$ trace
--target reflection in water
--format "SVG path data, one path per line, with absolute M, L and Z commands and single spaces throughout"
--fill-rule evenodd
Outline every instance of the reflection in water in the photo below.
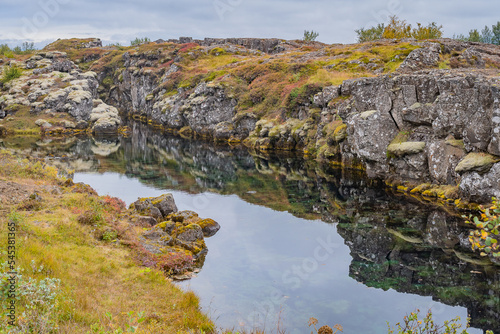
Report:
M 102 140 L 84 139 L 57 143 L 37 143 L 35 153 L 53 155 L 58 163 L 76 170 L 76 179 L 88 182 L 98 190 L 132 201 L 144 190 L 150 196 L 173 189 L 179 207 L 188 205 L 203 216 L 216 218 L 223 227 L 217 236 L 207 241 L 209 252 L 204 268 L 198 277 L 182 284 L 192 288 L 201 296 L 202 302 L 221 326 L 258 325 L 265 321 L 268 330 L 278 321 L 274 316 L 283 308 L 283 322 L 289 333 L 307 332 L 306 322 L 310 316 L 318 317 L 321 323 L 341 323 L 347 332 L 381 333 L 386 331 L 386 321 L 396 322 L 419 306 L 424 312 L 432 306 L 435 316 L 450 319 L 460 313 L 464 319 L 467 314 L 454 306 L 466 307 L 473 327 L 500 331 L 500 270 L 471 254 L 467 239 L 468 231 L 459 218 L 440 209 L 386 193 L 376 182 L 367 180 L 357 171 L 333 169 L 300 158 L 280 156 L 252 156 L 243 148 L 218 147 L 205 143 L 180 139 L 153 133 L 140 124 L 133 124 L 132 137 Z M 111 172 L 116 174 L 87 175 L 82 172 Z M 112 177 L 117 174 L 126 175 L 128 179 Z

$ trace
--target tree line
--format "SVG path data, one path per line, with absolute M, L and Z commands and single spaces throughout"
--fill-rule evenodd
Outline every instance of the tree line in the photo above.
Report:
M 425 25 L 418 23 L 415 27 L 396 16 L 390 16 L 388 24 L 382 23 L 370 28 L 362 28 L 355 30 L 357 37 L 357 41 L 361 43 L 381 39 L 391 39 L 414 38 L 418 40 L 442 38 L 444 33 L 442 25 L 438 25 L 435 21 Z M 452 36 L 452 38 L 460 41 L 479 42 L 500 45 L 500 21 L 490 27 L 486 26 L 480 31 L 477 29 L 470 30 L 468 35 L 461 34 Z

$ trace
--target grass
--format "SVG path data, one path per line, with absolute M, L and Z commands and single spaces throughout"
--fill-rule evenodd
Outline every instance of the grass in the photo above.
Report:
M 8 82 L 18 78 L 22 76 L 22 69 L 19 68 L 15 66 L 11 66 L 13 67 L 9 67 L 6 69 L 4 69 L 3 75 L 1 81 L 4 84 Z
M 117 220 L 118 214 L 103 198 L 83 192 L 73 192 L 71 187 L 60 185 L 65 181 L 57 177 L 57 170 L 42 163 L 19 158 L 3 150 L 1 157 L 0 181 L 7 181 L 36 188 L 42 200 L 34 210 L 21 210 L 22 205 L 2 202 L 0 213 L 2 223 L 7 222 L 14 214 L 18 222 L 17 236 L 17 265 L 25 271 L 27 275 L 37 280 L 48 278 L 60 279 L 60 288 L 57 292 L 58 303 L 51 316 L 58 329 L 57 333 L 89 333 L 91 328 L 101 328 L 107 331 L 127 328 L 130 324 L 130 311 L 133 315 L 143 314 L 144 321 L 139 325 L 139 332 L 178 333 L 193 333 L 210 332 L 215 326 L 199 309 L 199 300 L 194 293 L 181 291 L 167 280 L 161 271 L 139 266 L 133 250 L 121 242 L 102 240 L 97 232 L 105 227 L 117 229 L 124 241 L 129 230 Z M 78 223 L 78 215 L 87 210 L 99 211 L 101 224 L 86 225 Z M 7 244 L 7 225 L 0 224 L 0 243 Z M 18 313 L 26 310 L 27 305 L 20 303 Z M 60 194 L 52 194 L 50 189 L 59 189 Z M 34 266 L 44 270 L 33 270 Z M 2 262 L 6 258 L 2 252 Z
M 18 135 L 26 135 L 37 136 L 41 134 L 40 127 L 35 124 L 37 119 L 42 118 L 55 126 L 63 124 L 64 121 L 68 121 L 75 122 L 75 118 L 66 113 L 45 114 L 40 116 L 32 114 L 29 106 L 14 104 L 7 107 L 5 110 L 9 115 L 0 123 L 6 129 L 9 134 Z

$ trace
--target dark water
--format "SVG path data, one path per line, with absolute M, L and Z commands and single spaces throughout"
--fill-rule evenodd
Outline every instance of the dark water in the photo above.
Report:
M 309 333 L 308 321 L 311 316 L 317 318 L 320 325 L 342 325 L 345 333 L 387 333 L 387 321 L 393 325 L 414 309 L 431 310 L 439 322 L 460 316 L 463 323 L 469 313 L 474 334 L 489 328 L 500 334 L 500 271 L 498 267 L 478 263 L 482 260 L 470 252 L 466 241 L 468 230 L 457 216 L 432 205 L 426 205 L 387 193 L 375 182 L 368 181 L 358 172 L 332 169 L 295 157 L 252 156 L 243 148 L 216 147 L 205 143 L 184 140 L 150 132 L 137 123 L 130 138 L 107 140 L 84 139 L 55 143 L 38 142 L 29 145 L 34 154 L 51 154 L 58 163 L 76 169 L 75 180 L 88 183 L 100 193 L 119 197 L 129 203 L 140 197 L 172 192 L 180 210 L 195 210 L 202 216 L 215 219 L 222 227 L 218 234 L 206 240 L 209 251 L 202 271 L 193 279 L 179 283 L 182 288 L 194 290 L 200 297 L 202 306 L 221 328 L 262 328 L 274 333 L 278 323 L 290 333 Z

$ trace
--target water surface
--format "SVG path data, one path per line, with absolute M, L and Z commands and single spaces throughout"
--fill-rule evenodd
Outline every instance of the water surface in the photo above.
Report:
M 204 143 L 174 138 L 151 132 L 136 123 L 132 137 L 108 140 L 82 139 L 58 144 L 39 142 L 29 148 L 35 153 L 52 154 L 60 164 L 76 168 L 75 181 L 88 183 L 102 195 L 107 194 L 120 197 L 128 204 L 140 197 L 155 196 L 168 192 L 173 193 L 179 210 L 194 210 L 202 216 L 215 219 L 223 227 L 216 235 L 206 240 L 209 251 L 201 272 L 193 279 L 179 283 L 182 288 L 194 290 L 200 297 L 202 306 L 220 328 L 262 328 L 272 333 L 278 324 L 291 333 L 310 333 L 307 323 L 310 317 L 319 318 L 319 325 L 342 324 L 345 333 L 387 333 L 387 321 L 394 325 L 417 308 L 425 312 L 430 309 L 440 322 L 460 316 L 464 321 L 470 313 L 474 334 L 486 329 L 500 330 L 499 267 L 473 264 L 466 238 L 469 229 L 453 213 L 388 193 L 377 183 L 366 179 L 356 171 L 331 169 L 297 157 L 283 156 L 252 156 L 243 148 L 218 147 Z

